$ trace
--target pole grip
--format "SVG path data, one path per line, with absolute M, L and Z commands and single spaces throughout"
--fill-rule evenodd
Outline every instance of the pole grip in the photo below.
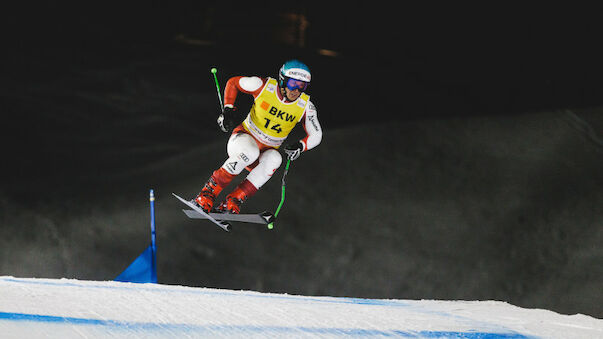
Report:
M 215 83 L 217 91 L 218 99 L 219 99 L 220 107 L 221 111 L 224 112 L 224 107 L 222 99 L 221 94 L 219 83 L 216 75 L 217 71 L 217 67 L 216 69 L 215 67 L 211 69 L 211 74 L 212 72 Z

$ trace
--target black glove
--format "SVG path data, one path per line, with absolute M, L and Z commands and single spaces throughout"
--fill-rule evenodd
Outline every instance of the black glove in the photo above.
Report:
M 285 146 L 284 151 L 287 155 L 289 160 L 293 161 L 297 159 L 301 154 L 303 151 L 304 145 L 300 142 L 296 142 L 298 143 L 290 144 Z
M 217 122 L 221 130 L 226 133 L 231 132 L 234 127 L 236 126 L 238 114 L 236 107 L 225 107 L 223 113 L 220 114 L 217 120 Z

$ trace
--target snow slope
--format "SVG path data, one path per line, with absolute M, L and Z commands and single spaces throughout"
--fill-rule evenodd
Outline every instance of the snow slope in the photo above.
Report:
M 164 337 L 177 338 L 222 337 L 266 338 L 325 337 L 476 338 L 603 338 L 603 320 L 579 314 L 568 316 L 545 310 L 520 308 L 503 302 L 486 301 L 389 300 L 300 296 L 177 286 L 93 281 L 17 278 L 4 276 L 0 278 L 0 337 L 5 338 L 88 338 L 92 337 L 143 338 Z

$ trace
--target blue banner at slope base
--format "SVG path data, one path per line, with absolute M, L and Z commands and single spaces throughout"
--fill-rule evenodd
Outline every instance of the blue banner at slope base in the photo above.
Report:
M 155 263 L 153 256 L 154 255 L 152 245 L 148 245 L 150 246 L 124 270 L 114 281 L 141 283 L 157 283 L 157 279 Z

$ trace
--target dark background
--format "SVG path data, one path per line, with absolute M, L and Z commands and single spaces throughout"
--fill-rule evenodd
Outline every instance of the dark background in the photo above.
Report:
M 2 173 L 0 191 L 0 275 L 111 280 L 120 273 L 148 244 L 148 188 L 155 188 L 157 200 L 159 283 L 319 295 L 409 299 L 503 300 L 517 305 L 601 316 L 603 268 L 601 209 L 603 177 L 601 131 L 603 127 L 600 36 L 603 28 L 597 12 L 589 8 L 416 6 L 334 6 L 305 2 L 292 9 L 278 2 L 261 6 L 190 1 L 167 5 L 139 4 L 25 2 L 3 11 L 3 45 L 0 86 L 2 109 Z M 294 163 L 288 176 L 287 199 L 276 229 L 271 231 L 239 224 L 230 235 L 207 223 L 185 219 L 170 192 L 193 198 L 212 171 L 224 162 L 227 137 L 215 126 L 218 104 L 210 67 L 217 67 L 221 87 L 231 75 L 276 76 L 282 62 L 295 57 L 308 63 L 314 76 L 310 92 L 324 130 L 323 143 Z M 246 205 L 247 211 L 274 210 L 280 199 L 280 179 L 272 180 Z M 241 95 L 236 103 L 244 112 L 252 101 Z

